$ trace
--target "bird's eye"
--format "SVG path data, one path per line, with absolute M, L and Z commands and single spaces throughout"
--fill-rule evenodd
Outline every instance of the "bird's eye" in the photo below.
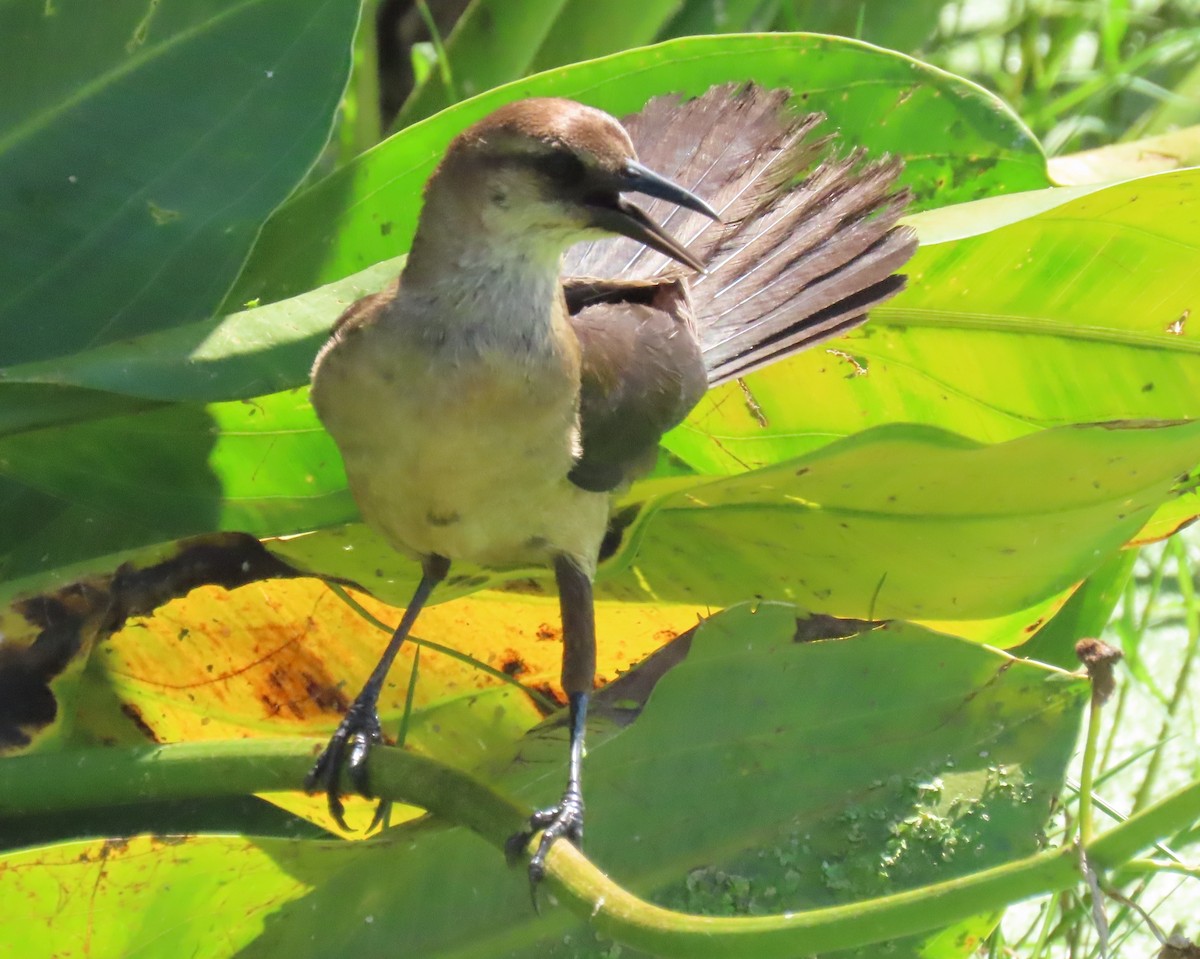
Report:
M 547 178 L 559 185 L 572 185 L 582 182 L 587 174 L 586 166 L 575 154 L 564 151 L 556 151 L 539 158 L 538 167 Z

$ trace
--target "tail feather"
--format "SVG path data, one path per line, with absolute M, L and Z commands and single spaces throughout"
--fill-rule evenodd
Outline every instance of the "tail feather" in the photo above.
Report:
M 785 109 L 788 91 L 725 84 L 685 103 L 674 97 L 657 97 L 640 113 L 624 121 L 644 163 L 704 197 L 722 216 L 717 224 L 696 213 L 658 200 L 646 205 L 646 212 L 689 246 L 708 266 L 706 273 L 690 282 L 696 325 L 711 385 L 741 376 L 785 354 L 852 329 L 866 319 L 865 311 L 902 290 L 905 278 L 894 274 L 915 251 L 915 234 L 895 224 L 910 199 L 907 191 L 894 186 L 902 164 L 889 158 L 868 161 L 861 149 L 844 156 L 832 155 L 831 136 L 812 136 L 822 115 L 796 116 Z M 569 273 L 597 277 L 649 278 L 681 272 L 675 262 L 630 240 L 596 241 L 573 249 L 565 266 Z

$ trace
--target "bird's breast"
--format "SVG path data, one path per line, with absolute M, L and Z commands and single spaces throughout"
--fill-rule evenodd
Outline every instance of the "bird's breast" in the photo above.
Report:
M 607 518 L 607 498 L 581 491 L 566 479 L 578 453 L 578 366 L 574 344 L 511 356 L 500 350 L 450 353 L 374 328 L 352 332 L 322 353 L 314 378 L 313 403 L 340 448 L 351 487 L 365 520 L 401 549 L 419 555 L 432 553 L 491 566 L 537 563 L 560 551 L 591 562 Z

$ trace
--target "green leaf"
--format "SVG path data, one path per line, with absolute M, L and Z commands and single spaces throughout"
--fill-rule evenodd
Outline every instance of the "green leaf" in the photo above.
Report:
M 0 6 L 0 57 L 8 66 L 0 115 L 0 228 L 0 355 L 9 363 L 45 358 L 210 316 L 221 302 L 266 217 L 301 180 L 328 138 L 332 117 L 349 71 L 349 41 L 357 21 L 358 4 L 341 0 L 243 0 L 239 2 L 115 0 L 98 5 L 82 0 L 15 0 Z
M 0 371 L 0 433 L 140 410 L 150 401 L 203 402 L 213 400 L 248 399 L 302 385 L 334 319 L 358 298 L 381 288 L 401 271 L 402 259 L 378 263 L 357 274 L 292 299 L 166 330 L 54 359 L 18 365 Z
M 593 59 L 650 43 L 659 37 L 660 31 L 682 5 L 682 0 L 610 0 L 602 5 L 586 0 L 568 0 L 540 46 L 531 66 L 533 71 L 543 71 L 574 62 Z
M 406 251 L 416 222 L 422 185 L 454 135 L 504 102 L 535 95 L 574 97 L 619 115 L 637 111 L 653 95 L 674 92 L 697 95 L 716 83 L 753 80 L 765 86 L 794 88 L 799 108 L 825 111 L 848 143 L 898 155 L 908 161 L 904 180 L 915 188 L 920 206 L 937 206 L 999 193 L 1047 187 L 1043 154 L 1026 129 L 1000 102 L 977 86 L 900 55 L 846 40 L 805 35 L 744 35 L 686 38 L 555 70 L 492 90 L 411 127 L 293 198 L 272 217 L 232 295 L 226 300 L 226 311 L 253 298 L 270 303 L 340 278 Z
M 461 13 L 444 45 L 454 89 L 447 85 L 447 76 L 437 68 L 429 69 L 402 106 L 393 124 L 396 129 L 401 129 L 444 109 L 463 97 L 469 97 L 518 78 L 529 72 L 532 58 L 568 0 L 526 0 L 519 4 L 498 0 L 475 0 Z
M 1079 661 L 1074 648 L 1080 639 L 1099 636 L 1109 622 L 1133 571 L 1138 551 L 1128 548 L 1115 553 L 1107 559 L 1083 582 L 1066 603 L 1019 651 L 1022 656 L 1066 669 L 1076 668 Z
M 613 558 L 602 565 L 597 591 L 603 597 L 722 606 L 755 596 L 786 599 L 844 615 L 954 620 L 994 616 L 1030 606 L 1076 583 L 1135 534 L 1160 503 L 1178 494 L 1177 478 L 1200 459 L 1200 421 L 1181 425 L 1122 424 L 1055 428 L 993 446 L 919 425 L 878 427 L 773 467 L 717 480 L 690 476 L 650 485 Z M 348 578 L 397 604 L 407 602 L 417 571 L 364 526 L 354 525 L 271 544 L 273 551 L 300 568 Z M 537 571 L 484 572 L 459 564 L 458 590 L 499 584 Z
M 765 32 L 772 29 L 793 29 L 779 25 L 777 14 L 780 3 L 776 0 L 760 3 L 739 3 L 731 4 L 706 0 L 686 0 L 679 12 L 665 28 L 663 38 L 710 34 Z M 806 32 L 828 32 L 812 27 L 805 27 Z
M 882 46 L 909 52 L 917 50 L 937 28 L 939 15 L 945 4 L 939 0 L 909 0 L 903 4 L 872 2 L 830 4 L 821 0 L 792 0 L 781 6 L 776 22 L 779 29 L 801 30 L 850 36 Z
M 1135 535 L 1161 502 L 1177 494 L 1177 479 L 1200 459 L 1200 420 L 1181 425 L 1119 424 L 1051 429 L 997 445 L 980 445 L 962 437 L 922 427 L 900 425 L 869 430 L 788 463 L 671 495 L 647 511 L 645 536 L 635 529 L 629 536 L 628 567 L 605 586 L 607 594 L 727 604 L 749 594 L 775 596 L 853 616 L 955 619 L 994 616 L 1027 606 L 1084 578 L 1108 555 Z
M 12 956 L 135 956 L 146 959 L 185 954 L 201 959 L 226 959 L 261 934 L 271 902 L 297 897 L 306 890 L 305 875 L 354 858 L 354 849 L 343 843 L 300 843 L 229 836 L 192 838 L 143 835 L 126 841 L 70 843 L 12 853 L 4 861 L 22 878 L 17 883 L 27 906 L 26 921 L 0 923 L 0 946 Z M 65 889 L 78 890 L 90 880 L 99 895 L 88 909 L 88 895 L 70 895 L 56 915 L 45 908 Z M 219 917 L 219 932 L 214 932 L 214 917 Z
M 1189 126 L 1172 132 L 1124 143 L 1119 143 L 1068 155 L 1048 159 L 1048 168 L 1054 182 L 1065 185 L 1115 181 L 1200 164 L 1200 126 Z
M 0 567 L 10 582 L 32 574 L 67 575 L 66 567 L 174 540 L 194 533 L 225 529 L 280 533 L 345 522 L 356 515 L 336 449 L 315 418 L 305 391 L 292 391 L 250 400 L 205 406 L 178 404 L 141 413 L 77 423 L 73 426 L 20 433 L 0 439 L 0 497 L 7 498 L 5 514 L 16 518 L 0 535 Z M 28 588 L 29 583 L 5 582 L 6 592 Z
M 934 425 L 990 443 L 1063 424 L 1128 419 L 1171 419 L 1195 417 L 1200 389 L 1200 326 L 1187 320 L 1199 298 L 1200 170 L 1183 170 L 1105 187 L 1082 187 L 1002 197 L 922 214 L 912 220 L 930 244 L 922 246 L 907 268 L 909 285 L 899 297 L 872 312 L 870 323 L 849 335 L 710 392 L 681 428 L 668 435 L 663 445 L 692 469 L 704 472 L 738 472 L 776 463 L 880 423 L 901 421 Z

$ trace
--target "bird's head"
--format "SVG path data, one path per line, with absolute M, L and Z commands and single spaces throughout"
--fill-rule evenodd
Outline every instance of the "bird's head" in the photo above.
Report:
M 455 202 L 462 216 L 478 217 L 478 224 L 498 239 L 534 241 L 560 251 L 572 243 L 602 235 L 620 234 L 633 239 L 700 272 L 704 267 L 688 249 L 624 196 L 633 193 L 659 198 L 716 219 L 716 212 L 693 193 L 640 164 L 627 132 L 615 118 L 597 109 L 563 99 L 529 99 L 505 105 L 466 130 L 453 141 L 427 192 L 427 201 Z

